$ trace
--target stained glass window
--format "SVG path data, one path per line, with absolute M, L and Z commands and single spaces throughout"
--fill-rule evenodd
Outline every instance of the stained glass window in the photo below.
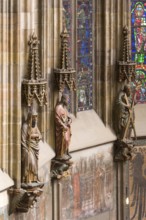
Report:
M 146 0 L 145 1 L 141 0 L 142 1 L 131 0 L 131 25 L 132 47 L 132 60 L 136 62 L 137 63 L 136 68 L 136 79 L 137 83 L 141 83 L 142 85 L 142 87 L 138 90 L 137 95 L 137 99 L 138 103 L 146 103 Z
M 73 41 L 74 41 L 75 48 L 76 66 L 75 66 L 77 74 L 77 111 L 81 111 L 85 110 L 92 109 L 93 105 L 93 0 L 76 0 L 74 5 L 73 7 L 72 1 L 70 0 L 63 0 L 64 14 L 64 20 L 66 24 L 68 32 L 70 33 L 69 44 L 70 49 L 69 51 L 70 55 L 72 53 L 72 49 Z M 73 28 L 74 26 L 75 34 L 75 39 L 73 39 Z
M 93 30 L 92 32 L 93 22 L 92 24 L 93 18 L 93 13 L 92 8 L 93 10 L 92 0 L 77 0 L 77 74 L 78 72 L 77 77 L 78 84 L 77 82 L 78 90 L 77 88 L 78 106 L 78 111 L 87 110 L 87 109 L 91 109 L 93 104 L 93 81 L 92 83 L 93 77 L 93 60 L 92 56 L 93 52 L 92 40 Z

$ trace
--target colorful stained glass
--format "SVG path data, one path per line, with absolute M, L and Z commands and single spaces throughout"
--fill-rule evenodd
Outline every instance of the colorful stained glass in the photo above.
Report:
M 93 33 L 92 27 L 93 25 L 93 5 L 92 0 L 77 0 L 77 69 L 77 81 L 78 81 L 77 85 L 78 89 L 77 88 L 78 106 L 78 111 L 81 111 L 91 109 L 93 106 L 93 55 L 92 57 L 93 51 L 92 41 Z
M 78 9 L 76 11 L 75 9 L 76 14 L 72 12 L 73 8 L 72 1 L 70 0 L 63 0 L 63 2 L 64 14 L 63 12 L 64 23 L 67 28 L 68 32 L 70 33 L 69 42 L 69 57 L 71 57 L 72 51 L 72 29 L 74 25 L 75 29 L 76 35 L 76 40 L 75 45 L 77 45 L 75 50 L 76 52 L 76 57 L 77 63 L 76 61 L 77 81 L 77 110 L 80 111 L 91 109 L 93 106 L 93 44 L 92 40 L 93 36 L 93 0 L 77 0 L 74 6 Z M 74 19 L 76 16 L 76 23 L 73 25 Z M 64 93 L 68 93 L 67 89 L 66 91 L 65 89 Z
M 132 53 L 132 60 L 136 62 L 137 63 L 136 70 L 136 84 L 140 84 L 142 85 L 140 89 L 138 90 L 136 95 L 138 103 L 146 103 L 146 0 L 137 1 L 135 0 L 131 0 L 131 28 L 132 26 L 131 33 L 131 37 L 132 41 L 131 45 Z

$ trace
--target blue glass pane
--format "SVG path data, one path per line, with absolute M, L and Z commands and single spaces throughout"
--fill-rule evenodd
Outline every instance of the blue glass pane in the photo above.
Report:
M 77 68 L 78 71 L 87 71 L 88 70 L 92 71 L 93 64 L 92 61 L 92 56 L 88 56 L 84 57 L 78 57 L 77 63 L 78 67 Z
M 92 108 L 93 96 L 93 56 L 92 58 L 93 49 L 92 42 L 93 32 L 92 28 L 93 24 L 92 15 L 93 17 L 93 9 L 92 0 L 77 0 L 77 69 L 78 75 L 77 80 L 78 78 L 78 89 L 77 93 L 78 97 L 78 111 L 82 111 L 84 110 L 91 109 Z

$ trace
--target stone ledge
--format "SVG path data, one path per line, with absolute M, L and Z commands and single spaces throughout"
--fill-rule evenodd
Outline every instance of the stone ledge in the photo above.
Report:
M 39 153 L 39 159 L 38 163 L 39 169 L 46 163 L 51 161 L 51 160 L 55 155 L 54 151 L 51 146 L 49 146 L 46 142 L 40 141 L 39 144 L 39 150 L 40 148 Z
M 6 190 L 12 186 L 14 185 L 14 181 L 10 178 L 8 174 L 4 172 L 0 169 L 0 193 L 5 190 Z
M 10 178 L 8 174 L 4 172 L 0 169 L 0 208 L 7 206 L 9 201 L 8 198 L 8 196 L 7 189 L 14 185 L 14 181 Z
M 77 113 L 77 118 L 73 118 L 72 129 L 72 137 L 70 147 L 70 152 L 87 148 L 115 141 L 117 138 L 113 131 L 108 127 L 105 126 L 100 118 L 94 110 L 88 110 L 90 111 L 85 111 Z

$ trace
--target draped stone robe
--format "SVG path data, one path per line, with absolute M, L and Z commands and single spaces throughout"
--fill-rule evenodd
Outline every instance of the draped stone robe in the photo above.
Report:
M 41 138 L 41 135 L 39 130 L 36 125 L 34 128 L 30 127 L 28 123 L 26 122 L 25 122 L 22 127 L 21 141 L 22 165 L 22 170 L 21 168 L 22 174 L 22 182 L 33 182 L 38 180 L 38 162 L 39 150 L 39 146 L 38 144 Z
M 57 105 L 55 109 L 55 124 L 56 132 L 55 130 L 56 141 L 56 145 L 55 149 L 56 153 L 56 158 L 59 159 L 65 159 L 65 160 L 69 159 L 68 154 L 68 150 L 71 138 L 71 128 L 70 123 L 71 125 L 71 119 L 68 114 L 68 112 L 65 106 L 61 103 Z

